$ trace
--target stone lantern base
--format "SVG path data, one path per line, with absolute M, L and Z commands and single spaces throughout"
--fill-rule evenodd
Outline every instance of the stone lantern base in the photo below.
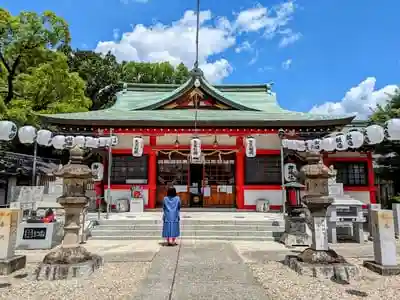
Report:
M 89 276 L 104 263 L 101 256 L 88 252 L 83 246 L 69 247 L 58 246 L 44 257 L 43 262 L 39 264 L 34 273 L 34 279 L 39 280 L 58 280 Z
M 299 274 L 314 277 L 326 279 L 333 279 L 339 281 L 344 281 L 348 282 L 352 279 L 357 279 L 359 275 L 359 270 L 356 266 L 349 263 L 341 256 L 337 254 L 334 250 L 320 251 L 322 250 L 315 250 L 311 248 L 308 248 L 298 255 L 287 255 L 285 258 L 284 264 L 288 266 Z

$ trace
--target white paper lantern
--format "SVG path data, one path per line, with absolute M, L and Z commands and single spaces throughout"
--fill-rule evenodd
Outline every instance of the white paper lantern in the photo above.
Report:
M 321 148 L 325 151 L 330 152 L 335 150 L 336 146 L 335 140 L 331 137 L 327 137 L 329 138 L 324 138 L 321 143 Z
M 108 145 L 109 139 L 108 137 L 100 137 L 99 140 L 99 146 L 100 148 L 105 147 Z
M 133 139 L 132 156 L 137 157 L 139 157 L 143 155 L 144 143 L 144 141 L 142 137 L 136 137 L 134 138 Z
M 364 134 L 361 132 L 357 130 L 353 130 L 355 131 L 351 131 L 346 134 L 346 141 L 348 145 L 349 148 L 353 149 L 357 149 L 361 147 L 363 145 L 364 141 Z
M 78 147 L 83 148 L 85 147 L 85 144 L 86 140 L 85 136 L 76 136 L 75 139 L 75 143 Z
M 386 127 L 387 137 L 389 140 L 400 140 L 400 119 L 391 119 L 386 123 Z
M 24 127 L 20 127 L 18 131 L 18 137 L 20 142 L 24 144 L 30 144 L 34 143 L 37 136 L 37 131 L 35 127 L 31 126 L 22 126 Z
M 289 143 L 287 139 L 282 139 L 282 147 L 284 148 L 288 148 L 288 145 Z
M 18 131 L 17 127 L 13 122 L 9 121 L 0 121 L 0 140 L 4 141 L 8 141 L 13 140 L 16 136 Z
M 297 172 L 297 168 L 296 164 L 292 163 L 288 163 L 284 165 L 284 175 L 285 181 L 289 182 L 293 182 L 297 180 L 296 174 Z
M 36 140 L 39 145 L 44 146 L 51 146 L 52 144 L 52 133 L 51 131 L 42 129 L 37 132 L 37 136 Z
M 61 135 L 57 135 L 52 138 L 52 144 L 54 148 L 60 150 L 65 148 L 65 136 Z
M 91 148 L 98 148 L 99 146 L 99 138 L 92 138 L 91 143 Z
M 66 136 L 65 139 L 65 148 L 73 148 L 75 145 L 75 137 L 73 136 Z
M 245 149 L 246 153 L 246 157 L 253 158 L 251 157 L 256 157 L 256 139 L 253 137 L 247 137 L 246 140 Z
M 94 140 L 93 142 L 94 138 L 92 137 L 85 137 L 85 147 L 88 148 L 93 148 L 90 146 L 93 146 Z
M 305 141 L 300 140 L 296 140 L 295 142 L 296 146 L 296 151 L 300 151 L 301 152 L 306 151 L 306 146 Z
M 371 125 L 367 127 L 366 126 L 364 134 L 366 143 L 370 144 L 370 145 L 374 144 L 378 144 L 382 142 L 384 139 L 385 135 L 383 127 L 382 127 L 378 125 Z
M 334 137 L 335 143 L 335 149 L 339 151 L 343 151 L 348 149 L 348 145 L 346 140 L 346 136 L 343 134 L 341 133 Z
M 320 152 L 322 150 L 321 143 L 322 145 L 322 140 L 320 139 L 314 139 L 312 142 L 312 151 L 316 152 Z
M 114 146 L 118 145 L 119 141 L 117 136 L 112 136 L 111 139 L 111 145 Z
M 201 159 L 201 141 L 199 138 L 195 137 L 196 138 L 192 138 L 190 142 L 190 156 L 192 160 L 196 160 Z
M 93 180 L 96 181 L 101 181 L 103 178 L 104 171 L 104 167 L 102 163 L 98 162 L 96 162 L 91 165 L 91 168 L 93 176 Z

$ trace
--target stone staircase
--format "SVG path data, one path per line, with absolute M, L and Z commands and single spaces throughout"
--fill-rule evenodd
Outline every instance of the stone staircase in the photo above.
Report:
M 203 218 L 199 219 L 183 216 L 181 219 L 181 236 L 183 239 L 206 240 L 226 240 L 249 241 L 277 241 L 282 235 L 284 231 L 284 225 L 283 218 L 257 218 L 251 221 L 251 218 L 233 217 L 230 219 L 226 217 L 220 220 Z M 162 224 L 161 218 L 153 219 L 141 219 L 132 218 L 99 220 L 97 225 L 91 230 L 90 239 L 101 240 L 161 240 Z

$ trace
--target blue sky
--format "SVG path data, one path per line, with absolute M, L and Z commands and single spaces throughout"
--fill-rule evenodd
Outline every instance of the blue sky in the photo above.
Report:
M 393 85 L 400 83 L 400 39 L 396 29 L 400 0 L 385 0 L 385 5 L 378 5 L 376 0 L 304 0 L 290 1 L 266 0 L 262 1 L 238 0 L 223 1 L 201 0 L 202 26 L 200 37 L 200 61 L 211 80 L 227 83 L 263 83 L 271 81 L 275 83 L 274 90 L 282 107 L 298 111 L 308 111 L 314 106 L 313 112 L 334 113 L 359 113 L 362 118 L 376 104 L 386 100 L 386 92 L 394 89 Z M 167 59 L 174 63 L 182 61 L 191 67 L 193 56 L 193 14 L 184 12 L 195 9 L 196 0 L 80 0 L 42 0 L 38 1 L 24 0 L 6 0 L 2 6 L 15 14 L 22 10 L 33 10 L 39 12 L 50 9 L 67 20 L 70 25 L 74 47 L 105 51 L 112 50 L 121 59 L 134 59 L 150 61 Z M 157 22 L 163 25 L 150 30 Z

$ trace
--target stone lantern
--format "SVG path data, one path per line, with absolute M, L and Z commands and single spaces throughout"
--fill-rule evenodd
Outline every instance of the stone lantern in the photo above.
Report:
M 70 150 L 70 162 L 58 171 L 54 173 L 55 176 L 63 178 L 64 185 L 62 195 L 56 200 L 63 208 L 65 212 L 64 237 L 61 245 L 54 249 L 44 257 L 43 261 L 38 267 L 35 273 L 36 279 L 40 279 L 55 280 L 86 276 L 89 275 L 102 264 L 102 259 L 99 255 L 92 254 L 79 244 L 80 215 L 90 199 L 85 194 L 87 183 L 92 179 L 93 175 L 91 169 L 82 163 L 83 157 L 83 150 L 76 146 Z
M 286 256 L 285 263 L 300 274 L 304 274 L 316 277 L 328 278 L 330 279 L 334 278 L 347 281 L 351 278 L 358 275 L 358 268 L 346 262 L 344 258 L 331 249 L 329 249 L 328 240 L 327 215 L 327 208 L 333 203 L 334 198 L 329 196 L 328 180 L 335 175 L 330 168 L 324 165 L 320 153 L 310 152 L 306 155 L 307 165 L 302 167 L 299 175 L 305 179 L 306 193 L 302 200 L 308 209 L 310 213 L 312 221 L 310 225 L 312 233 L 312 242 L 311 246 L 296 256 L 290 255 Z

